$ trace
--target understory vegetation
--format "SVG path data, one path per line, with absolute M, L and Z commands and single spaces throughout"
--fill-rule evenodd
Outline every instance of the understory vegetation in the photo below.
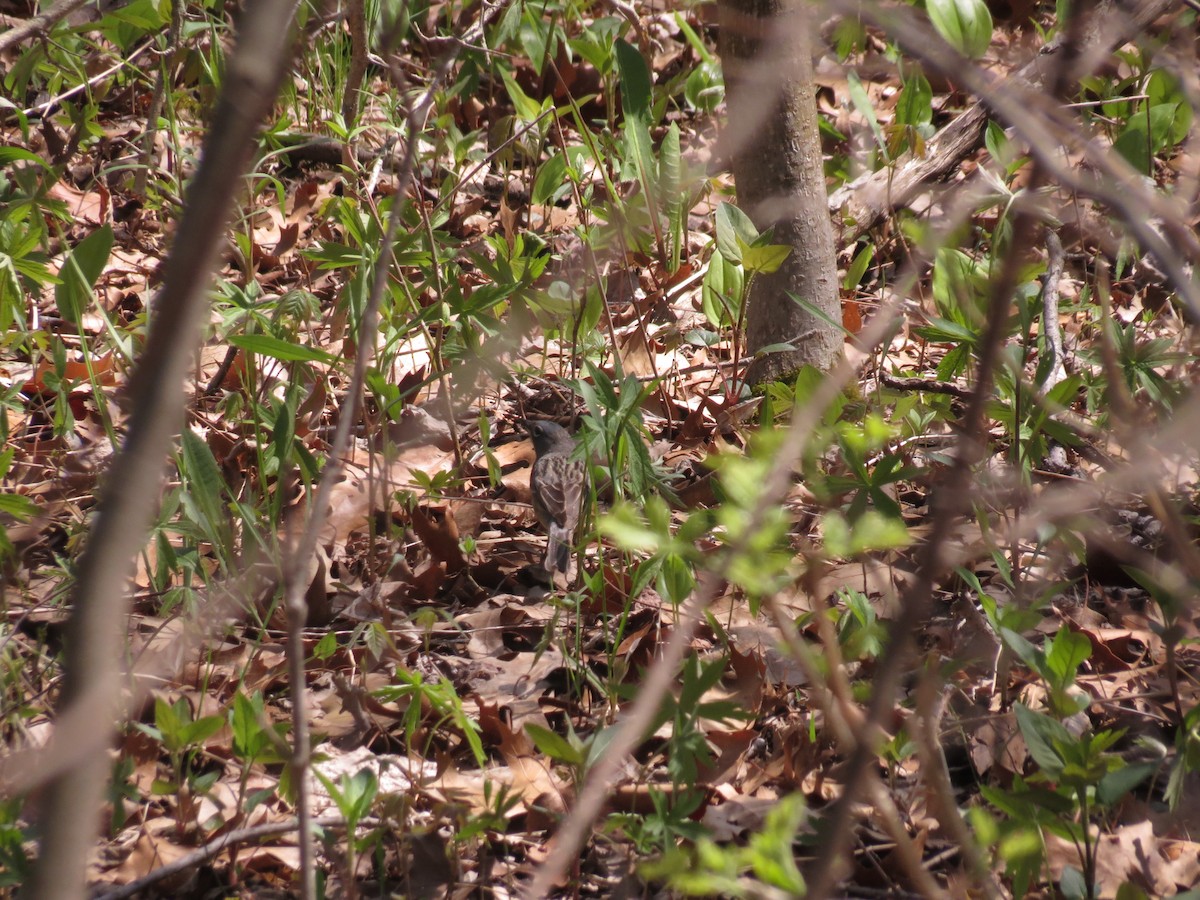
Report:
M 1193 896 L 1200 879 L 1200 501 L 1197 491 L 1200 158 L 1197 12 L 1192 4 L 985 4 L 980 0 L 810 6 L 822 155 L 840 280 L 845 357 L 834 369 L 752 384 L 744 298 L 790 253 L 737 204 L 715 4 L 685 2 L 299 3 L 292 54 L 223 228 L 186 380 L 148 366 L 187 245 L 176 239 L 200 200 L 188 187 L 219 141 L 218 98 L 243 89 L 230 59 L 250 4 L 145 0 L 85 5 L 24 34 L 37 0 L 0 3 L 0 381 L 0 889 L 14 892 L 47 867 L 48 784 L 85 757 L 104 761 L 104 807 L 73 812 L 97 831 L 80 864 L 92 896 L 613 896 Z M 122 577 L 120 697 L 67 728 L 79 689 L 63 690 L 68 654 L 101 635 L 72 630 L 84 556 L 133 482 L 110 474 L 133 440 L 146 387 L 181 392 L 170 457 L 135 474 L 161 489 Z M 570 574 L 551 577 L 541 568 L 546 538 L 530 507 L 528 422 L 549 419 L 571 430 L 589 476 Z

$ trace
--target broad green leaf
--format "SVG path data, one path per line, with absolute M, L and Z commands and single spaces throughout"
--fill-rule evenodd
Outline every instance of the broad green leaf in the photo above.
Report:
M 548 205 L 554 203 L 563 191 L 569 190 L 569 184 L 566 184 L 567 161 L 565 156 L 560 152 L 550 158 L 540 169 L 531 193 L 531 202 L 536 205 Z
M 629 504 L 622 503 L 615 506 L 608 514 L 601 517 L 598 524 L 601 534 L 611 539 L 622 549 L 650 553 L 656 553 L 670 541 L 670 536 L 654 528 Z
M 1045 678 L 1050 674 L 1046 671 L 1042 652 L 1021 634 L 1007 627 L 1001 627 L 999 631 L 1002 641 L 1032 670 Z
M 932 121 L 932 90 L 928 81 L 919 71 L 905 78 L 895 108 L 895 123 L 917 126 L 929 125 Z
M 673 553 L 663 558 L 659 576 L 659 585 L 662 592 L 671 603 L 680 604 L 690 595 L 695 587 L 695 578 L 692 567 L 681 557 Z
M 654 185 L 657 174 L 649 128 L 651 120 L 651 82 L 649 69 L 639 51 L 624 41 L 618 40 L 615 45 L 622 95 L 622 107 L 624 115 L 623 132 L 629 154 L 634 161 L 639 178 L 650 204 L 657 191 Z
M 262 695 L 256 692 L 253 698 L 249 698 L 240 690 L 234 695 L 231 725 L 233 736 L 233 747 L 236 755 L 244 761 L 254 761 L 267 743 L 267 738 L 263 732 L 261 721 L 262 707 Z
M 717 208 L 715 220 L 716 241 L 718 249 L 726 260 L 737 265 L 742 264 L 742 246 L 752 246 L 759 238 L 759 232 L 747 214 L 738 207 L 723 201 Z
M 725 95 L 724 84 L 721 75 L 721 71 L 718 61 L 703 61 L 691 72 L 684 84 L 684 98 L 691 106 L 703 112 L 711 112 L 719 106 Z
M 843 290 L 852 291 L 859 285 L 874 256 L 875 248 L 874 244 L 866 244 L 857 254 L 848 268 L 843 283 Z
M 1046 775 L 1056 780 L 1064 768 L 1064 760 L 1056 745 L 1069 745 L 1075 741 L 1063 725 L 1050 717 L 1033 711 L 1021 703 L 1016 703 L 1014 709 L 1018 726 L 1031 755 Z
M 833 557 L 845 559 L 853 558 L 863 553 L 904 547 L 911 543 L 911 537 L 902 521 L 873 510 L 868 510 L 851 523 L 839 512 L 827 513 L 822 522 L 825 548 Z
M 935 342 L 972 344 L 977 340 L 978 336 L 974 331 L 965 326 L 941 317 L 931 317 L 929 326 L 924 326 L 914 329 L 914 332 L 928 341 Z
M 582 751 L 572 746 L 563 736 L 533 723 L 527 723 L 524 728 L 538 750 L 556 762 L 572 766 L 580 766 L 584 760 Z
M 526 123 L 531 123 L 537 120 L 542 112 L 542 104 L 527 95 L 508 71 L 501 67 L 500 72 L 510 98 L 513 103 L 517 118 Z
M 745 292 L 745 273 L 741 266 L 726 260 L 719 250 L 714 250 L 702 291 L 702 308 L 712 325 L 717 328 L 736 325 L 739 320 Z
M 982 57 L 991 42 L 993 23 L 990 13 L 984 0 L 927 0 L 926 6 L 931 22 L 942 37 L 960 52 L 974 60 Z
M 1144 105 L 1129 118 L 1122 132 L 1114 142 L 1113 146 L 1135 169 L 1144 174 L 1153 174 L 1153 155 L 1174 146 L 1177 141 L 1175 136 L 1181 132 L 1186 134 L 1191 121 L 1191 109 L 1186 103 L 1170 102 L 1151 106 L 1147 115 Z
M 1046 392 L 1046 401 L 1050 406 L 1061 409 L 1069 407 L 1076 397 L 1083 383 L 1082 377 L 1077 374 L 1072 374 Z
M 1048 644 L 1045 657 L 1048 668 L 1055 678 L 1055 687 L 1061 687 L 1074 681 L 1080 665 L 1091 656 L 1091 643 L 1087 638 L 1063 626 L 1058 633 Z
M 1164 69 L 1156 69 L 1148 78 L 1146 88 L 1147 102 L 1153 108 L 1161 106 L 1177 105 L 1177 110 L 1163 137 L 1165 147 L 1172 147 L 1184 140 L 1189 133 L 1193 119 L 1193 109 L 1188 97 L 1180 90 L 1178 80 Z
M 9 493 L 0 493 L 0 513 L 11 515 L 19 521 L 27 521 L 37 514 L 38 508 L 36 503 L 28 497 Z
M 970 324 L 982 321 L 984 299 L 987 295 L 989 267 L 986 260 L 976 259 L 954 248 L 942 247 L 937 251 L 932 278 L 933 297 L 941 314 L 961 324 Z
M 187 497 L 188 502 L 193 505 L 209 538 L 224 551 L 229 523 L 229 515 L 222 498 L 224 483 L 217 463 L 207 443 L 189 428 L 183 428 L 181 442 L 181 466 L 190 486 Z
M 989 120 L 985 132 L 985 146 L 992 159 L 1006 170 L 1014 163 L 1016 155 L 1002 125 L 993 120 Z
M 1159 763 L 1142 763 L 1138 764 L 1124 765 L 1102 777 L 1097 787 L 1097 800 L 1107 806 L 1111 806 L 1127 794 L 1158 769 Z
M 618 39 L 614 44 L 621 87 L 622 110 L 626 119 L 637 119 L 649 126 L 652 106 L 651 75 L 648 65 L 638 49 L 623 40 Z
M 338 648 L 338 642 L 336 633 L 330 630 L 319 640 L 313 649 L 312 656 L 319 661 L 325 661 L 331 658 Z
M 56 286 L 55 295 L 58 308 L 63 317 L 78 326 L 84 311 L 91 305 L 94 286 L 108 260 L 113 243 L 113 232 L 110 226 L 106 225 L 95 230 L 76 245 L 66 259 L 60 271 L 61 282 Z
M 183 729 L 182 735 L 185 745 L 191 746 L 201 744 L 224 726 L 225 722 L 222 716 L 213 715 L 200 718 L 186 725 Z
M 784 245 L 769 245 L 765 246 L 750 246 L 743 249 L 742 257 L 743 265 L 747 271 L 762 274 L 770 274 L 776 272 L 791 253 L 791 248 Z

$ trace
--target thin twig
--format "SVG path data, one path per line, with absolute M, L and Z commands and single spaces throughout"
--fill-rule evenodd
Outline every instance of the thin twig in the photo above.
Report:
M 124 68 L 132 67 L 132 62 L 139 56 L 153 45 L 153 40 L 147 40 L 136 47 L 115 63 L 104 70 L 91 76 L 86 80 L 32 107 L 20 111 L 23 116 L 43 115 L 62 102 L 102 82 Z
M 82 742 L 102 747 L 110 740 L 119 707 L 121 649 L 127 615 L 127 584 L 132 575 L 132 564 L 159 503 L 167 455 L 182 418 L 184 382 L 206 307 L 204 300 L 237 187 L 253 149 L 254 136 L 273 101 L 288 59 L 290 27 L 297 0 L 261 0 L 246 11 L 201 163 L 190 186 L 175 246 L 166 263 L 162 295 L 171 302 L 156 303 L 144 352 L 132 377 L 132 414 L 125 444 L 115 457 L 80 564 L 68 630 L 60 720 L 81 712 L 75 727 L 90 725 Z M 93 842 L 109 764 L 107 754 L 93 751 L 85 761 L 54 777 L 43 800 L 43 839 L 28 896 L 72 900 L 83 897 L 86 855 Z
M 962 400 L 969 400 L 974 393 L 972 389 L 962 387 L 952 382 L 935 381 L 919 377 L 905 377 L 897 376 L 886 371 L 880 371 L 878 378 L 880 383 L 885 386 L 899 391 L 919 391 L 949 396 Z
M 403 217 L 405 198 L 415 169 L 418 131 L 422 129 L 436 88 L 449 71 L 457 53 L 451 51 L 438 65 L 427 89 L 411 104 L 406 121 L 407 140 L 398 171 L 395 198 L 387 223 L 382 248 L 373 271 L 369 294 L 360 320 L 358 346 L 344 404 L 302 535 L 293 538 L 285 553 L 283 577 L 285 610 L 288 624 L 288 658 L 293 717 L 293 751 L 291 766 L 297 789 L 297 806 L 300 822 L 301 889 L 304 900 L 316 897 L 311 821 L 311 785 L 309 777 L 311 758 L 308 735 L 305 658 L 303 633 L 308 611 L 305 575 L 327 515 L 334 485 L 339 481 L 353 425 L 357 419 L 368 362 L 375 351 L 376 324 L 393 260 L 393 249 Z M 487 16 L 498 11 L 494 8 L 485 11 L 477 27 L 481 29 Z
M 44 12 L 27 19 L 13 27 L 0 36 L 0 53 L 7 48 L 31 37 L 46 35 L 53 26 L 71 13 L 85 5 L 90 0 L 61 0 Z
M 270 837 L 276 837 L 296 831 L 299 827 L 299 818 L 290 818 L 283 821 L 244 828 L 220 835 L 197 849 L 138 878 L 113 890 L 97 896 L 92 900 L 123 900 L 133 897 L 170 877 L 197 867 L 233 847 Z M 315 827 L 335 829 L 346 827 L 347 823 L 343 816 L 331 816 L 315 819 L 312 823 Z M 379 824 L 379 819 L 361 819 L 356 824 L 365 827 L 374 827 Z

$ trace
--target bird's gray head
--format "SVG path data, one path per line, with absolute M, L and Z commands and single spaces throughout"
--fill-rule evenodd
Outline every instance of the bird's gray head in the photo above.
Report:
M 534 444 L 535 449 L 538 455 L 554 452 L 561 452 L 570 453 L 574 446 L 574 442 L 569 433 L 565 429 L 553 422 L 545 421 L 526 422 L 526 428 Z

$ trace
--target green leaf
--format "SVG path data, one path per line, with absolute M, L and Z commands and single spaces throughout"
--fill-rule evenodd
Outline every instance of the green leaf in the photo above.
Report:
M 684 225 L 685 214 L 682 179 L 682 166 L 679 129 L 677 123 L 672 123 L 662 141 L 659 153 L 658 187 L 660 208 L 666 213 L 670 238 L 670 259 L 669 272 L 677 271 L 681 262 L 686 236 Z
M 788 291 L 788 297 L 810 315 L 827 325 L 831 328 L 848 336 L 851 334 L 840 320 L 835 318 L 815 304 Z
M 702 112 L 711 113 L 719 106 L 725 95 L 724 83 L 719 63 L 714 60 L 707 60 L 700 63 L 689 75 L 684 84 L 684 97 L 688 104 Z
M 989 120 L 985 132 L 985 146 L 990 156 L 1000 165 L 1007 169 L 1014 161 L 1016 155 L 1003 127 L 994 120 Z
M 758 274 L 770 274 L 776 272 L 791 253 L 791 248 L 784 245 L 769 245 L 765 246 L 750 246 L 745 248 L 743 252 L 743 264 L 746 270 Z
M 1090 641 L 1085 637 L 1063 626 L 1047 646 L 1045 655 L 1046 665 L 1055 678 L 1054 687 L 1059 688 L 1074 682 L 1079 666 L 1091 656 L 1092 647 Z
M 691 26 L 683 13 L 676 11 L 674 15 L 674 21 L 699 59 L 706 63 L 720 63 L 709 50 L 704 41 Z
M 1147 81 L 1145 91 L 1147 98 L 1146 102 L 1152 109 L 1159 106 L 1177 105 L 1178 109 L 1163 136 L 1164 146 L 1169 147 L 1176 145 L 1188 136 L 1193 118 L 1193 111 L 1187 95 L 1181 91 L 1178 80 L 1165 69 L 1155 69 Z
M 224 484 L 218 465 L 207 443 L 189 428 L 183 428 L 181 440 L 182 449 L 181 469 L 188 481 L 190 488 L 188 495 L 198 514 L 209 539 L 223 550 L 227 547 L 225 538 L 229 529 L 229 514 L 222 500 Z
M 225 723 L 223 717 L 216 715 L 201 718 L 188 724 L 183 728 L 182 735 L 185 745 L 189 746 L 201 744 L 219 730 Z
M 293 394 L 275 410 L 275 419 L 272 430 L 272 442 L 275 458 L 279 461 L 281 471 L 291 462 L 293 451 L 293 441 L 295 430 L 296 399 Z
M 759 238 L 759 232 L 747 214 L 737 207 L 723 201 L 717 208 L 715 220 L 716 239 L 717 247 L 725 260 L 736 265 L 742 264 L 742 246 L 752 246 Z
M 321 638 L 313 649 L 313 658 L 320 661 L 325 661 L 332 657 L 338 648 L 338 642 L 336 633 L 330 630 Z
M 702 296 L 702 308 L 711 325 L 716 328 L 737 324 L 744 295 L 744 272 L 740 265 L 731 262 L 718 250 L 714 250 L 703 285 Z
M 155 701 L 155 726 L 162 735 L 163 743 L 168 752 L 175 752 L 183 748 L 182 734 L 184 725 L 191 714 L 186 702 L 181 698 L 175 706 L 169 704 L 164 698 L 158 697 Z
M 1087 885 L 1087 881 L 1082 873 L 1078 868 L 1071 866 L 1065 866 L 1062 872 L 1058 886 L 1062 896 L 1070 900 L 1084 900 L 1091 895 Z
M 986 261 L 975 259 L 956 249 L 944 247 L 937 250 L 932 279 L 933 297 L 941 314 L 963 325 L 981 321 L 988 288 L 989 268 Z
M 826 549 L 833 556 L 839 558 L 852 558 L 863 553 L 904 547 L 911 543 L 911 537 L 902 521 L 874 510 L 868 510 L 851 523 L 840 513 L 832 511 L 823 518 L 822 527 Z
M 563 191 L 570 189 L 569 184 L 565 184 L 568 165 L 565 155 L 560 152 L 550 158 L 540 169 L 531 193 L 531 202 L 535 205 L 548 205 L 554 203 Z
M 83 313 L 91 304 L 94 285 L 102 272 L 110 254 L 114 238 L 112 228 L 106 225 L 94 231 L 76 245 L 64 262 L 59 274 L 61 279 L 55 290 L 56 303 L 63 317 L 79 327 Z
M 943 317 L 930 317 L 930 325 L 913 329 L 917 334 L 926 340 L 937 343 L 962 343 L 968 345 L 974 344 L 979 336 L 971 329 Z
M 600 533 L 614 541 L 620 548 L 631 551 L 637 551 L 654 554 L 658 552 L 670 542 L 670 535 L 661 529 L 657 529 L 639 514 L 631 504 L 619 503 L 607 514 L 600 517 L 598 525 Z
M 581 750 L 573 746 L 562 736 L 538 725 L 528 722 L 525 726 L 526 732 L 539 750 L 554 761 L 571 766 L 581 766 L 585 759 Z
M 321 362 L 334 365 L 339 362 L 337 357 L 315 348 L 302 346 L 267 335 L 259 334 L 243 334 L 230 336 L 227 341 L 235 347 L 282 361 Z
M 650 73 L 645 61 L 638 50 L 625 42 L 618 39 L 615 44 L 622 94 L 622 107 L 624 115 L 623 132 L 629 155 L 633 158 L 642 187 L 650 204 L 657 193 L 654 184 L 657 174 L 649 128 L 651 120 L 651 84 Z
M 1178 142 L 1175 135 L 1186 134 L 1191 121 L 1191 108 L 1185 103 L 1171 102 L 1150 106 L 1148 116 L 1143 106 L 1129 118 L 1122 132 L 1114 142 L 1113 146 L 1135 169 L 1144 174 L 1153 174 L 1153 155 L 1173 146 Z
M 663 559 L 659 575 L 661 591 L 672 604 L 680 604 L 690 595 L 695 586 L 695 579 L 692 568 L 686 561 L 676 554 L 670 554 Z
M 867 92 L 856 72 L 850 68 L 847 77 L 848 93 L 852 104 L 856 109 L 867 121 L 875 138 L 877 145 L 886 157 L 888 155 L 887 142 Z
M 1045 677 L 1049 676 L 1046 670 L 1042 652 L 1023 636 L 1015 631 L 1005 627 L 1000 627 L 1000 638 L 1030 669 Z
M 37 514 L 38 506 L 34 501 L 27 497 L 20 495 L 6 493 L 0 495 L 0 513 L 11 515 L 19 521 L 27 521 Z
M 368 768 L 362 768 L 351 776 L 343 772 L 339 780 L 340 796 L 339 808 L 348 820 L 356 822 L 362 818 L 368 811 L 378 789 L 378 781 L 374 772 Z
M 806 885 L 797 865 L 793 845 L 797 834 L 807 815 L 803 797 L 797 793 L 784 797 L 768 811 L 762 831 L 750 838 L 747 855 L 754 873 L 764 882 L 791 896 L 803 896 L 806 892 Z
M 993 33 L 993 23 L 990 13 L 984 0 L 927 0 L 926 6 L 931 22 L 942 37 L 960 52 L 972 59 L 978 59 L 987 51 Z
M 918 126 L 929 125 L 932 121 L 932 89 L 927 79 L 919 71 L 903 79 L 903 86 L 897 99 L 895 110 L 895 123 L 900 124 Z
M 626 119 L 636 119 L 648 125 L 650 121 L 652 104 L 651 75 L 648 65 L 638 49 L 623 40 L 619 39 L 614 42 L 614 46 L 621 87 L 622 110 Z
M 1110 806 L 1114 804 L 1156 771 L 1159 763 L 1141 763 L 1139 764 L 1124 765 L 1101 778 L 1097 788 L 1097 800 L 1105 806 Z
M 1046 392 L 1045 398 L 1048 405 L 1058 409 L 1068 408 L 1075 399 L 1083 383 L 1082 377 L 1077 374 L 1072 374 Z
M 866 244 L 857 254 L 848 268 L 843 283 L 843 290 L 852 291 L 859 285 L 874 256 L 875 250 L 874 244 Z
M 262 713 L 262 693 L 255 692 L 253 698 L 248 698 L 239 690 L 234 696 L 231 718 L 231 727 L 233 734 L 233 746 L 235 754 L 245 762 L 254 761 L 267 742 L 267 738 L 263 733 L 260 717 Z
M 1030 754 L 1045 774 L 1056 780 L 1063 770 L 1065 761 L 1056 746 L 1074 743 L 1073 739 L 1063 725 L 1046 715 L 1034 712 L 1022 704 L 1016 703 L 1014 710 L 1019 729 L 1026 742 Z
M 537 101 L 526 94 L 508 71 L 501 67 L 500 73 L 505 85 L 510 99 L 513 103 L 517 118 L 526 123 L 531 123 L 537 120 L 542 112 L 542 105 Z
M 29 151 L 22 148 L 8 146 L 0 147 L 0 167 L 8 166 L 18 162 L 29 162 L 37 164 L 48 170 L 52 167 L 44 160 L 40 157 Z

